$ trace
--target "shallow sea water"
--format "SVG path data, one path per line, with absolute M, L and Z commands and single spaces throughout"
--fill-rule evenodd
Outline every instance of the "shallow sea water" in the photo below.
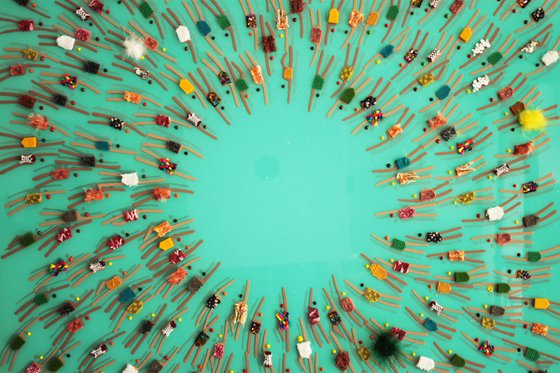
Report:
M 309 65 L 312 56 L 308 12 L 304 12 L 305 36 L 299 37 L 299 21 L 290 23 L 289 40 L 294 46 L 294 83 L 291 102 L 288 106 L 280 62 L 286 38 L 277 37 L 278 50 L 271 62 L 272 76 L 267 76 L 262 51 L 254 51 L 239 4 L 235 1 L 220 1 L 234 26 L 239 48 L 237 53 L 208 11 L 203 7 L 217 44 L 228 58 L 241 65 L 239 54 L 248 49 L 263 66 L 269 97 L 269 106 L 264 106 L 262 94 L 245 69 L 252 115 L 247 114 L 199 61 L 210 83 L 221 96 L 230 127 L 210 108 L 205 108 L 164 78 L 167 92 L 111 65 L 121 50 L 73 53 L 99 62 L 124 81 L 120 82 L 95 77 L 51 62 L 49 72 L 74 74 L 103 91 L 102 95 L 54 86 L 88 111 L 107 112 L 133 123 L 137 112 L 156 114 L 166 111 L 150 103 L 145 107 L 105 101 L 105 90 L 134 90 L 176 109 L 171 96 L 177 96 L 204 119 L 216 141 L 195 130 L 141 126 L 141 131 L 155 133 L 191 146 L 204 155 L 204 159 L 156 150 L 179 164 L 179 171 L 195 176 L 196 182 L 170 176 L 136 161 L 133 156 L 88 151 L 127 172 L 136 171 L 150 178 L 164 177 L 171 186 L 193 189 L 193 194 L 181 194 L 164 203 L 149 203 L 148 207 L 165 211 L 122 227 L 100 224 L 131 206 L 131 194 L 146 187 L 111 193 L 110 199 L 78 206 L 80 213 L 109 214 L 87 226 L 47 258 L 34 245 L 0 262 L 0 340 L 7 341 L 21 325 L 14 313 L 30 296 L 37 283 L 26 280 L 34 273 L 60 258 L 91 253 L 112 234 L 137 233 L 163 221 L 195 219 L 188 227 L 196 231 L 175 244 L 180 248 L 204 240 L 193 256 L 200 257 L 188 274 L 200 276 L 219 262 L 221 267 L 188 305 L 189 310 L 159 353 L 149 345 L 164 321 L 175 314 L 177 305 L 158 295 L 131 319 L 125 318 L 120 329 L 126 333 L 117 339 L 102 362 L 116 360 L 104 372 L 121 372 L 127 364 L 146 357 L 149 352 L 160 361 L 176 347 L 182 349 L 163 371 L 195 372 L 207 349 L 193 366 L 181 361 L 200 330 L 194 323 L 207 298 L 228 280 L 235 280 L 213 314 L 219 316 L 206 348 L 213 348 L 246 284 L 250 280 L 249 321 L 261 297 L 266 297 L 260 320 L 268 331 L 275 371 L 281 371 L 284 345 L 276 329 L 275 313 L 282 311 L 282 288 L 286 289 L 291 320 L 291 350 L 286 356 L 286 367 L 299 372 L 296 345 L 300 332 L 299 318 L 303 318 L 323 371 L 335 373 L 333 343 L 320 348 L 311 336 L 306 314 L 311 287 L 325 328 L 330 331 L 323 288 L 336 298 L 331 276 L 335 275 L 339 285 L 366 317 L 411 331 L 424 331 L 403 308 L 407 305 L 415 314 L 440 320 L 413 297 L 412 289 L 450 308 L 518 305 L 523 303 L 480 287 L 458 291 L 472 300 L 438 294 L 410 274 L 399 276 L 407 282 L 400 293 L 371 276 L 361 253 L 388 261 L 392 259 L 429 266 L 427 279 L 477 267 L 388 249 L 371 238 L 370 234 L 397 239 L 461 226 L 462 239 L 421 248 L 427 254 L 452 250 L 486 250 L 477 259 L 484 260 L 489 275 L 481 282 L 505 281 L 495 273 L 551 266 L 551 278 L 525 281 L 533 286 L 523 291 L 523 297 L 543 297 L 560 302 L 555 285 L 559 261 L 531 264 L 508 261 L 502 257 L 551 248 L 560 242 L 558 218 L 554 217 L 533 230 L 532 245 L 499 246 L 492 242 L 470 240 L 473 236 L 493 234 L 554 201 L 558 205 L 560 189 L 555 185 L 545 191 L 520 197 L 522 204 L 500 222 L 460 223 L 509 198 L 500 191 L 550 173 L 559 178 L 557 142 L 560 130 L 556 124 L 546 129 L 551 141 L 528 158 L 529 169 L 500 178 L 471 181 L 469 177 L 451 181 L 452 196 L 477 189 L 493 188 L 484 194 L 496 200 L 456 206 L 450 201 L 424 211 L 438 216 L 405 220 L 374 213 L 405 207 L 398 198 L 410 199 L 420 191 L 442 183 L 434 178 L 448 176 L 448 171 L 482 154 L 488 163 L 480 171 L 489 170 L 501 163 L 494 157 L 539 135 L 533 132 L 498 130 L 494 121 L 503 118 L 510 104 L 499 104 L 492 109 L 476 112 L 519 72 L 529 73 L 560 36 L 554 24 L 545 46 L 532 54 L 513 58 L 500 81 L 474 94 L 460 93 L 453 101 L 459 106 L 450 123 L 471 114 L 477 126 L 456 138 L 465 140 L 486 125 L 493 134 L 488 141 L 464 155 L 437 156 L 433 153 L 448 151 L 449 142 L 427 147 L 427 156 L 411 168 L 433 166 L 432 177 L 409 185 L 374 185 L 394 173 L 377 174 L 370 172 L 412 152 L 420 143 L 411 141 L 422 134 L 427 120 L 444 107 L 446 101 L 421 114 L 443 82 L 467 60 L 467 55 L 492 22 L 501 30 L 490 51 L 496 50 L 511 33 L 516 50 L 545 26 L 559 19 L 555 12 L 524 33 L 516 33 L 540 1 L 502 21 L 492 15 L 498 1 L 476 1 L 471 10 L 468 4 L 444 31 L 457 36 L 477 9 L 486 17 L 468 43 L 459 43 L 440 82 L 400 95 L 389 108 L 402 104 L 417 114 L 402 136 L 372 153 L 364 150 L 377 143 L 402 112 L 384 119 L 379 126 L 351 134 L 364 115 L 344 121 L 380 77 L 392 85 L 380 102 L 381 106 L 411 82 L 421 63 L 442 37 L 439 29 L 445 22 L 446 2 L 418 27 L 423 8 L 407 19 L 411 29 L 402 49 L 364 72 L 372 81 L 351 103 L 325 116 L 335 101 L 329 97 L 338 88 L 337 77 L 343 66 L 346 22 L 353 3 L 347 0 L 341 11 L 341 24 L 330 34 L 323 67 L 332 54 L 336 58 L 311 112 L 306 111 L 315 67 Z M 485 358 L 460 333 L 508 348 L 499 333 L 485 329 L 465 314 L 460 314 L 451 341 L 428 333 L 422 345 L 403 342 L 403 351 L 444 361 L 432 342 L 486 366 L 481 372 L 526 371 L 516 360 L 526 361 L 520 352 L 505 353 L 513 362 Z M 68 196 L 95 185 L 102 177 L 94 169 L 45 190 L 63 189 L 67 192 L 9 217 L 5 208 L 0 214 L 0 245 L 6 248 L 14 236 L 37 230 L 45 218 L 38 213 L 46 209 L 65 210 Z M 97 289 L 101 282 L 141 264 L 136 282 L 151 277 L 137 239 L 114 254 L 126 256 L 77 286 L 57 292 L 56 299 L 32 313 L 36 316 L 65 300 L 81 297 L 90 289 Z M 70 132 L 78 129 L 140 153 L 145 139 L 133 132 L 126 134 L 101 125 L 87 124 L 91 118 L 68 111 L 45 109 L 44 113 Z M 116 323 L 99 309 L 71 341 L 81 343 L 66 359 L 62 372 L 76 372 L 85 356 L 111 333 Z M 22 167 L 0 177 L 0 195 L 4 205 L 33 188 L 32 176 L 52 170 L 52 157 L 31 167 Z M 45 331 L 41 321 L 32 327 L 26 344 L 19 353 L 13 371 L 23 371 L 30 362 L 50 353 L 52 341 L 62 328 L 62 322 Z M 559 69 L 554 65 L 532 77 L 514 97 L 523 97 L 534 85 L 540 96 L 532 107 L 545 108 L 557 103 Z M 122 347 L 142 322 L 167 303 L 167 310 L 147 341 L 135 354 Z M 166 38 L 159 43 L 179 62 L 173 65 L 183 72 L 196 72 L 190 53 L 183 50 L 169 25 L 160 17 Z M 403 298 L 398 309 L 369 303 L 344 284 L 344 280 Z M 384 16 L 365 38 L 357 62 L 355 76 L 383 44 Z M 514 341 L 556 355 L 558 346 L 516 324 Z M 430 35 L 414 63 L 392 80 L 418 28 Z M 50 19 L 42 19 L 10 2 L 3 11 L 15 19 L 30 18 L 62 26 L 57 14 L 77 22 L 72 14 L 53 6 Z M 237 343 L 229 336 L 225 355 L 234 354 L 230 369 L 242 373 L 248 332 L 247 322 Z M 1 105 L 3 131 L 25 136 L 34 134 L 30 127 L 9 125 L 13 111 L 28 113 L 15 105 Z M 36 33 L 13 33 L 0 36 L 1 46 L 23 48 L 37 45 Z M 199 59 L 209 48 L 178 1 L 170 5 L 191 29 Z M 522 320 L 559 327 L 558 318 L 528 306 L 519 310 Z M 29 74 L 2 82 L 2 91 L 21 92 L 32 87 Z M 346 325 L 355 328 L 359 339 L 371 348 L 370 331 L 352 323 L 336 303 Z M 131 17 L 124 6 L 107 1 L 112 16 L 124 25 Z M 464 76 L 458 88 L 470 83 L 484 58 L 458 72 Z M 350 350 L 355 370 L 367 369 L 346 339 L 340 338 L 343 348 Z M 157 29 L 137 12 L 134 21 L 157 38 Z M 36 135 L 49 141 L 75 141 L 56 133 L 42 132 Z M 264 1 L 255 1 L 256 12 L 274 20 Z M 262 371 L 262 355 L 250 357 L 251 371 Z M 53 57 L 66 58 L 59 47 L 40 47 Z M 325 15 L 331 3 L 315 1 L 310 6 Z M 405 5 L 388 40 L 399 34 Z M 151 68 L 153 73 L 167 72 L 164 59 L 158 56 L 158 68 Z M 65 284 L 71 272 L 60 275 L 50 286 Z M 152 4 L 157 13 L 165 10 L 168 5 L 160 0 Z M 44 69 L 34 69 L 33 80 L 53 80 L 38 74 Z M 154 290 L 164 281 L 163 275 L 153 281 Z M 20 153 L 3 150 L 2 159 Z M 419 371 L 409 362 L 403 371 Z M 366 14 L 372 2 L 366 0 Z M 358 35 L 352 41 L 352 55 Z

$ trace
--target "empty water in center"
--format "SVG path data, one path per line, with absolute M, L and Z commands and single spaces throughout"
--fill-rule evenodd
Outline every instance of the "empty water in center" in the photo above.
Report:
M 194 172 L 198 180 L 192 185 L 196 192 L 190 199 L 190 212 L 196 220 L 194 227 L 205 241 L 204 251 L 227 267 L 262 267 L 270 278 L 281 276 L 286 266 L 297 265 L 309 273 L 328 263 L 341 263 L 356 256 L 368 241 L 368 221 L 373 221 L 374 189 L 367 155 L 361 142 L 349 134 L 345 126 L 317 120 L 317 114 L 305 114 L 295 118 L 288 112 L 275 112 L 273 116 L 265 110 L 247 117 L 245 122 L 232 123 L 232 127 L 220 130 L 219 140 L 209 143 L 205 151 L 205 159 L 196 163 Z

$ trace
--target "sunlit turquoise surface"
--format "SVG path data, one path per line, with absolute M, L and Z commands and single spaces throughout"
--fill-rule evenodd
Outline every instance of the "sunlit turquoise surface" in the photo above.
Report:
M 237 1 L 220 1 L 234 27 L 239 47 L 238 53 L 205 7 L 201 8 L 214 32 L 215 42 L 228 58 L 242 65 L 238 55 L 248 48 L 263 66 L 269 97 L 268 107 L 263 104 L 263 92 L 251 82 L 248 70 L 250 116 L 232 98 L 203 64 L 194 65 L 190 53 L 183 50 L 169 25 L 160 17 L 166 36 L 159 44 L 179 62 L 174 66 L 184 74 L 202 67 L 211 85 L 223 97 L 224 113 L 232 123 L 229 127 L 210 107 L 206 109 L 166 79 L 158 75 L 169 88 L 167 92 L 109 64 L 123 51 L 74 51 L 77 55 L 100 62 L 112 74 L 124 77 L 122 82 L 102 79 L 49 62 L 50 72 L 74 74 L 102 90 L 129 90 L 139 92 L 177 109 L 171 98 L 176 95 L 202 118 L 217 141 L 193 129 L 144 126 L 138 128 L 193 146 L 204 158 L 156 150 L 179 164 L 179 171 L 195 176 L 194 182 L 170 176 L 136 161 L 133 156 L 90 152 L 127 172 L 137 172 L 150 178 L 164 177 L 171 186 L 192 189 L 194 194 L 181 194 L 162 204 L 150 203 L 147 208 L 166 210 L 120 228 L 100 224 L 131 206 L 130 195 L 146 187 L 131 188 L 95 203 L 79 205 L 79 212 L 109 215 L 88 225 L 46 259 L 36 244 L 0 262 L 0 340 L 5 341 L 21 326 L 13 312 L 30 297 L 36 284 L 26 279 L 58 259 L 92 252 L 112 234 L 137 233 L 163 221 L 193 219 L 194 234 L 185 237 L 178 247 L 204 240 L 194 255 L 200 257 L 188 275 L 201 275 L 220 262 L 219 270 L 188 305 L 189 309 L 159 354 L 154 349 L 152 358 L 163 359 L 175 346 L 182 349 L 163 371 L 195 371 L 205 352 L 194 367 L 181 361 L 200 330 L 194 323 L 207 298 L 227 281 L 235 279 L 214 314 L 220 316 L 206 348 L 217 343 L 235 304 L 250 279 L 249 320 L 262 296 L 267 298 L 261 311 L 276 372 L 281 371 L 285 347 L 276 329 L 275 313 L 282 310 L 281 288 L 286 288 L 292 325 L 292 348 L 285 367 L 300 372 L 296 350 L 297 336 L 301 334 L 298 318 L 306 320 L 309 292 L 312 287 L 324 326 L 329 330 L 323 287 L 336 297 L 331 274 L 364 315 L 390 327 L 395 326 L 412 331 L 423 330 L 404 309 L 405 305 L 423 317 L 438 318 L 413 298 L 412 289 L 450 308 L 523 305 L 481 287 L 458 291 L 472 300 L 437 294 L 410 274 L 399 277 L 407 282 L 401 295 L 370 275 L 361 253 L 388 261 L 392 259 L 430 266 L 428 279 L 476 267 L 389 249 L 371 238 L 369 234 L 398 239 L 461 226 L 462 239 L 421 248 L 428 254 L 453 250 L 486 250 L 481 257 L 490 275 L 479 281 L 496 283 L 506 280 L 494 273 L 551 266 L 551 278 L 527 281 L 531 286 L 521 295 L 528 298 L 543 297 L 560 302 L 556 284 L 558 261 L 532 264 L 509 262 L 502 257 L 547 249 L 560 243 L 558 218 L 554 217 L 534 230 L 532 245 L 497 246 L 494 242 L 470 240 L 474 236 L 496 233 L 498 227 L 512 226 L 552 201 L 559 202 L 558 186 L 518 199 L 523 203 L 499 222 L 460 223 L 511 197 L 499 192 L 551 173 L 560 176 L 557 121 L 546 130 L 551 141 L 528 158 L 529 169 L 497 179 L 483 178 L 473 183 L 469 177 L 451 181 L 452 195 L 490 187 L 482 196 L 495 196 L 495 200 L 463 205 L 449 202 L 421 211 L 438 216 L 405 220 L 374 214 L 404 207 L 397 199 L 411 199 L 422 190 L 439 185 L 450 170 L 482 154 L 487 163 L 479 172 L 490 170 L 503 162 L 494 156 L 536 137 L 539 133 L 497 129 L 493 122 L 508 113 L 508 104 L 500 104 L 489 110 L 477 111 L 519 72 L 528 73 L 540 67 L 540 58 L 560 37 L 555 24 L 544 46 L 532 54 L 513 58 L 499 81 L 475 94 L 459 93 L 453 102 L 459 106 L 450 123 L 471 114 L 477 126 L 456 138 L 463 141 L 486 125 L 493 133 L 489 140 L 465 155 L 435 156 L 456 142 L 435 144 L 427 148 L 428 155 L 416 167 L 433 166 L 432 177 L 409 185 L 374 184 L 394 173 L 375 174 L 370 172 L 414 151 L 428 119 L 441 110 L 447 101 L 422 114 L 435 92 L 467 58 L 468 54 L 493 21 L 500 31 L 490 50 L 497 50 L 511 33 L 515 51 L 546 25 L 559 20 L 554 13 L 522 33 L 515 33 L 540 2 L 535 2 L 503 21 L 493 14 L 497 1 L 476 1 L 474 7 L 466 6 L 445 29 L 448 35 L 458 35 L 477 9 L 486 17 L 468 43 L 459 43 L 440 82 L 401 94 L 386 111 L 403 103 L 416 117 L 400 137 L 374 152 L 366 152 L 400 116 L 400 112 L 363 132 L 351 133 L 364 114 L 343 122 L 381 77 L 392 86 L 379 102 L 381 106 L 416 78 L 412 75 L 440 39 L 439 29 L 446 21 L 448 2 L 443 2 L 420 28 L 430 34 L 416 61 L 392 81 L 414 37 L 424 8 L 408 16 L 409 35 L 401 51 L 368 67 L 365 76 L 373 79 L 350 104 L 328 116 L 345 54 L 346 22 L 353 3 L 346 0 L 341 12 L 341 24 L 330 34 L 323 67 L 332 54 L 337 56 L 319 96 L 315 98 L 312 112 L 306 111 L 316 65 L 310 66 L 312 55 L 308 11 L 304 11 L 305 35 L 299 38 L 299 19 L 290 20 L 289 40 L 294 46 L 295 71 L 291 105 L 287 105 L 287 93 L 280 63 L 286 38 L 277 37 L 278 51 L 272 54 L 272 76 L 266 75 L 263 52 L 255 50 L 244 24 L 244 15 Z M 525 361 L 521 353 L 505 353 L 513 362 L 485 358 L 460 333 L 505 347 L 502 334 L 484 329 L 465 314 L 459 315 L 452 341 L 431 335 L 422 338 L 423 346 L 404 342 L 404 351 L 444 361 L 432 342 L 486 366 L 481 372 L 520 372 L 529 370 L 515 361 Z M 146 304 L 139 314 L 123 321 L 124 336 L 117 339 L 103 361 L 116 360 L 104 372 L 121 372 L 127 363 L 146 357 L 153 337 L 166 319 L 175 315 L 177 306 L 159 295 Z M 15 235 L 38 230 L 44 208 L 64 210 L 69 203 L 65 197 L 95 185 L 102 177 L 94 170 L 51 186 L 44 190 L 66 190 L 66 195 L 53 197 L 8 218 L 5 208 L 0 214 L 0 241 L 5 248 Z M 83 296 L 88 289 L 97 289 L 100 282 L 143 263 L 136 282 L 154 275 L 146 269 L 138 239 L 114 254 L 126 257 L 112 262 L 111 266 L 76 287 L 60 291 L 51 303 L 32 313 L 37 316 L 63 301 Z M 139 153 L 145 139 L 134 133 L 118 132 L 106 126 L 87 124 L 88 118 L 70 111 L 46 109 L 44 114 L 69 131 L 87 132 Z M 85 356 L 113 331 L 115 323 L 100 309 L 73 338 L 82 343 L 67 357 L 62 372 L 76 372 Z M 114 114 L 131 123 L 137 120 L 133 113 L 170 113 L 149 103 L 146 107 L 104 101 L 106 96 L 53 86 L 87 110 Z M 21 372 L 32 361 L 48 355 L 63 324 L 44 330 L 42 321 L 33 326 L 13 368 Z M 32 167 L 22 167 L 0 177 L 2 206 L 34 188 L 33 175 L 52 170 L 52 157 Z M 534 85 L 540 94 L 532 107 L 544 108 L 557 104 L 559 69 L 554 65 L 532 77 L 514 97 L 523 97 Z M 168 301 L 166 313 L 145 344 L 134 354 L 122 347 L 142 322 Z M 384 44 L 386 3 L 380 21 L 362 43 L 354 77 Z M 400 310 L 369 303 L 344 284 L 344 280 L 402 298 Z M 515 323 L 514 341 L 558 356 L 558 346 Z M 225 358 L 233 352 L 232 371 L 243 372 L 248 330 L 247 323 L 238 342 L 229 336 Z M 39 75 L 38 68 L 31 74 L 2 81 L 2 91 L 19 92 L 35 88 L 29 80 L 53 80 Z M 3 116 L 1 131 L 26 136 L 34 135 L 30 127 L 10 125 L 14 111 L 28 113 L 15 105 L 0 105 Z M 22 48 L 38 45 L 37 32 L 0 35 L 2 46 Z M 191 29 L 198 58 L 211 49 L 198 33 L 180 2 L 173 1 L 171 6 Z M 557 316 L 525 306 L 519 319 L 560 327 Z M 311 339 L 325 372 L 336 372 L 332 343 L 321 348 Z M 72 14 L 40 1 L 38 6 L 49 9 L 51 19 L 41 19 L 46 26 L 63 25 L 57 14 L 78 22 Z M 15 19 L 38 18 L 13 2 L 5 2 L 2 12 Z M 112 17 L 124 26 L 131 17 L 122 4 L 107 0 Z M 369 331 L 342 315 L 345 324 L 356 329 L 359 339 L 371 348 Z M 464 75 L 459 89 L 469 84 L 484 58 L 458 72 Z M 156 38 L 158 30 L 137 12 L 133 20 Z M 367 369 L 346 339 L 341 344 L 349 351 L 356 370 Z M 273 12 L 261 1 L 254 1 L 257 12 L 273 22 Z M 68 138 L 56 133 L 42 132 L 35 135 L 50 142 Z M 401 33 L 404 4 L 388 40 Z M 54 58 L 67 58 L 57 47 L 40 47 Z M 251 371 L 262 371 L 262 357 L 250 357 Z M 315 1 L 309 6 L 321 9 L 324 19 L 331 3 Z M 151 73 L 170 72 L 163 66 L 167 61 L 155 56 L 159 67 Z M 157 15 L 168 6 L 160 0 L 152 3 Z M 65 273 L 49 286 L 67 283 Z M 153 281 L 154 290 L 164 282 L 163 275 Z M 3 150 L 1 159 L 20 153 Z M 352 57 L 359 35 L 352 38 Z M 411 363 L 403 371 L 418 371 Z M 364 11 L 368 11 L 372 1 L 365 1 Z M 4 60 L 3 69 L 16 60 Z M 558 364 L 549 367 L 549 372 L 558 371 Z M 13 26 L 2 22 L 3 30 Z M 17 140 L 4 139 L 3 145 Z M 554 109 L 547 116 L 558 115 Z

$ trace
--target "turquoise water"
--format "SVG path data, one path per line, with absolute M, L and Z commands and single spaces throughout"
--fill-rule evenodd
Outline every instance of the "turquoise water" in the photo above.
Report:
M 428 267 L 429 279 L 477 266 L 427 258 L 427 254 L 456 249 L 486 251 L 476 258 L 484 261 L 490 275 L 478 281 L 495 283 L 506 280 L 494 273 L 551 266 L 549 278 L 527 280 L 533 286 L 523 291 L 523 297 L 559 300 L 554 287 L 558 261 L 530 264 L 508 261 L 503 257 L 548 249 L 559 243 L 556 216 L 536 228 L 530 244 L 501 246 L 471 237 L 494 234 L 558 199 L 558 186 L 518 198 L 522 203 L 499 223 L 461 223 L 510 198 L 499 190 L 512 189 L 550 173 L 558 177 L 560 166 L 556 163 L 558 128 L 554 121 L 546 131 L 551 141 L 528 158 L 529 169 L 499 178 L 470 181 L 471 177 L 450 181 L 451 195 L 491 187 L 481 195 L 495 198 L 457 206 L 452 201 L 420 211 L 438 216 L 405 220 L 374 214 L 407 206 L 397 199 L 411 199 L 422 190 L 439 185 L 450 170 L 482 154 L 487 164 L 474 175 L 502 164 L 494 156 L 536 137 L 540 133 L 497 129 L 493 122 L 504 117 L 510 104 L 500 104 L 489 110 L 476 111 L 517 75 L 535 70 L 544 52 L 552 48 L 559 34 L 553 26 L 545 45 L 533 54 L 513 58 L 500 81 L 475 94 L 463 92 L 453 100 L 458 106 L 450 124 L 469 114 L 478 125 L 456 138 L 463 141 L 486 125 L 494 135 L 466 155 L 435 156 L 435 152 L 448 152 L 449 142 L 428 146 L 427 156 L 411 169 L 433 166 L 431 177 L 408 185 L 375 184 L 395 173 L 371 173 L 412 152 L 420 143 L 411 142 L 422 134 L 427 120 L 441 110 L 447 101 L 421 113 L 437 90 L 467 59 L 467 55 L 493 21 L 501 30 L 490 51 L 498 49 L 512 33 L 516 49 L 558 17 L 553 13 L 526 32 L 516 33 L 536 4 L 502 20 L 492 14 L 498 3 L 476 2 L 472 10 L 467 5 L 446 29 L 447 35 L 458 35 L 477 8 L 486 16 L 469 43 L 459 43 L 440 82 L 398 96 L 385 112 L 402 104 L 417 115 L 401 136 L 378 150 L 367 152 L 399 118 L 402 112 L 386 117 L 379 126 L 351 134 L 364 115 L 343 121 L 381 77 L 392 85 L 378 102 L 381 106 L 411 82 L 425 56 L 439 42 L 447 8 L 443 4 L 419 27 L 422 9 L 408 17 L 409 33 L 402 50 L 369 66 L 364 75 L 373 79 L 352 102 L 328 117 L 344 57 L 345 23 L 352 4 L 348 1 L 341 10 L 341 24 L 330 34 L 323 67 L 332 54 L 336 58 L 310 114 L 306 109 L 316 65 L 310 66 L 309 17 L 305 10 L 305 37 L 299 38 L 299 20 L 291 25 L 289 39 L 294 47 L 294 85 L 289 106 L 280 63 L 286 38 L 277 37 L 278 50 L 271 61 L 272 76 L 267 76 L 262 51 L 254 52 L 238 2 L 222 2 L 233 25 L 239 46 L 237 54 L 208 11 L 203 8 L 219 47 L 229 59 L 243 66 L 238 54 L 249 49 L 263 66 L 269 97 L 268 107 L 246 69 L 251 116 L 244 111 L 200 62 L 197 66 L 161 17 L 166 38 L 159 41 L 180 71 L 195 73 L 195 66 L 203 69 L 211 85 L 221 96 L 230 127 L 210 107 L 205 108 L 161 76 L 169 91 L 110 65 L 122 51 L 73 51 L 81 57 L 107 63 L 108 73 L 123 77 L 123 82 L 102 79 L 49 62 L 51 73 L 72 73 L 102 91 L 101 95 L 51 85 L 87 111 L 106 112 L 133 123 L 135 113 L 170 113 L 149 103 L 146 107 L 105 101 L 107 89 L 138 91 L 162 104 L 177 108 L 171 98 L 176 95 L 202 118 L 217 141 L 195 130 L 140 126 L 141 131 L 155 133 L 195 148 L 204 158 L 154 150 L 179 164 L 179 171 L 196 177 L 195 182 L 169 176 L 126 155 L 90 151 L 124 172 L 136 171 L 149 179 L 164 178 L 163 184 L 193 190 L 163 203 L 150 202 L 146 208 L 165 210 L 119 228 L 100 224 L 131 206 L 131 195 L 147 186 L 111 192 L 110 198 L 77 207 L 80 213 L 108 215 L 85 226 L 47 258 L 34 245 L 0 262 L 1 308 L 0 340 L 6 341 L 21 326 L 13 312 L 29 299 L 38 281 L 26 281 L 33 274 L 59 259 L 91 253 L 113 234 L 138 233 L 163 221 L 194 219 L 187 227 L 196 231 L 175 244 L 181 248 L 203 240 L 188 276 L 201 276 L 220 261 L 220 268 L 189 303 L 189 309 L 160 352 L 149 346 L 159 329 L 177 313 L 177 304 L 159 295 L 148 302 L 137 316 L 124 320 L 120 330 L 126 331 L 94 367 L 115 360 L 104 372 L 121 372 L 127 363 L 135 364 L 150 352 L 160 361 L 176 347 L 181 349 L 164 370 L 193 371 L 219 340 L 232 309 L 250 279 L 249 321 L 262 297 L 266 297 L 260 319 L 268 333 L 275 371 L 281 371 L 285 347 L 276 330 L 275 313 L 282 311 L 282 288 L 286 289 L 291 319 L 291 351 L 286 354 L 286 367 L 299 372 L 296 348 L 297 336 L 301 334 L 298 318 L 304 319 L 313 350 L 319 353 L 319 365 L 327 372 L 336 372 L 332 343 L 319 348 L 310 331 L 306 314 L 311 287 L 326 331 L 330 330 L 323 287 L 336 299 L 331 274 L 363 315 L 382 324 L 416 332 L 425 330 L 403 309 L 407 305 L 415 314 L 441 321 L 414 298 L 412 289 L 452 309 L 498 305 L 504 307 L 523 304 L 481 287 L 458 290 L 471 301 L 437 293 L 409 274 L 398 277 L 406 281 L 402 294 L 371 276 L 360 253 L 387 261 L 394 259 Z M 482 328 L 465 314 L 460 314 L 451 341 L 430 334 L 422 338 L 424 345 L 402 342 L 404 352 L 445 362 L 432 342 L 485 366 L 483 372 L 529 370 L 515 361 L 519 360 L 537 367 L 517 352 L 504 353 L 512 362 L 485 358 L 460 333 L 505 347 L 502 334 Z M 98 174 L 94 169 L 44 189 L 66 191 L 14 215 L 0 214 L 1 242 L 6 248 L 14 236 L 41 229 L 44 209 L 66 210 L 67 197 L 103 180 L 118 181 Z M 113 253 L 125 256 L 74 288 L 62 289 L 49 304 L 34 311 L 33 316 L 41 315 L 64 301 L 82 297 L 90 289 L 97 290 L 101 282 L 143 264 L 133 282 L 151 278 L 156 273 L 147 269 L 139 238 Z M 158 142 L 86 122 L 93 119 L 67 110 L 44 109 L 44 114 L 68 131 L 85 132 L 141 154 L 142 142 Z M 116 322 L 99 309 L 73 338 L 81 344 L 66 357 L 63 372 L 76 372 L 85 356 L 111 334 Z M 195 365 L 181 363 L 200 329 L 194 324 L 208 297 L 229 280 L 235 280 L 213 314 L 219 316 L 209 340 Z M 392 239 L 445 230 L 460 226 L 463 238 L 422 248 L 426 255 L 403 253 L 378 244 L 369 234 Z M 69 318 L 44 331 L 42 321 L 34 325 L 13 367 L 16 372 L 53 351 L 52 343 Z M 5 204 L 33 189 L 32 176 L 52 170 L 53 157 L 1 176 L 0 191 Z M 556 104 L 558 70 L 554 64 L 528 81 L 513 98 L 525 96 L 533 86 L 540 95 L 531 107 L 543 109 Z M 166 311 L 145 344 L 134 354 L 123 347 L 144 319 L 149 319 L 167 303 Z M 383 44 L 385 18 L 367 34 L 357 62 L 355 77 Z M 367 302 L 345 284 L 344 280 L 403 298 L 398 309 Z M 550 354 L 557 353 L 557 344 L 535 335 L 518 324 L 507 323 L 516 326 L 512 340 Z M 229 335 L 225 355 L 233 354 L 230 369 L 238 373 L 247 368 L 243 354 L 247 348 L 248 321 L 237 342 Z M 430 34 L 416 61 L 392 80 L 418 28 Z M 56 80 L 39 74 L 44 69 L 36 68 L 33 73 L 3 81 L 3 92 L 37 89 L 29 80 Z M 29 137 L 35 133 L 29 127 L 8 125 L 14 111 L 27 114 L 28 109 L 2 104 L 2 131 Z M 558 327 L 558 317 L 526 305 L 516 319 Z M 2 34 L 3 47 L 25 48 L 39 43 L 35 33 Z M 170 5 L 190 27 L 199 59 L 211 47 L 201 38 L 180 3 Z M 354 324 L 336 303 L 346 325 L 356 331 L 359 339 L 371 349 L 370 331 Z M 470 73 L 482 67 L 483 57 L 459 72 L 464 73 L 459 89 L 477 77 Z M 122 5 L 110 4 L 111 15 L 123 25 L 132 17 Z M 48 141 L 76 141 L 76 137 L 43 131 L 35 135 Z M 10 2 L 5 11 L 17 19 L 36 16 Z M 340 339 L 343 348 L 350 351 L 355 370 L 367 369 L 346 339 Z M 133 20 L 156 37 L 157 29 L 137 13 Z M 48 286 L 64 285 L 79 266 L 53 280 Z M 152 54 L 159 68 L 150 67 L 151 73 L 170 72 L 163 66 L 167 61 Z M 164 281 L 163 275 L 142 289 L 151 295 Z M 40 47 L 52 57 L 67 59 L 58 47 Z M 249 359 L 251 371 L 261 370 L 263 354 Z M 404 5 L 388 40 L 401 32 Z M 273 13 L 260 1 L 255 10 L 273 20 Z M 64 25 L 54 16 L 62 10 L 56 7 L 45 25 Z M 326 14 L 329 4 L 316 1 L 310 5 Z M 154 4 L 157 15 L 167 7 L 161 1 Z M 19 152 L 2 150 L 2 160 Z M 419 371 L 411 363 L 399 371 Z M 90 299 L 79 310 L 89 310 Z M 5 139 L 2 144 L 12 144 L 17 140 Z M 77 22 L 68 11 L 64 16 Z M 3 68 L 16 60 L 6 60 Z M 558 115 L 554 109 L 547 116 Z
M 370 157 L 356 147 L 359 140 L 348 136 L 345 128 L 320 120 L 312 114 L 295 114 L 299 108 L 295 105 L 294 109 L 276 114 L 270 118 L 266 111 L 253 115 L 252 119 L 241 115 L 234 125 L 240 128 L 226 128 L 221 135 L 218 154 L 209 154 L 204 166 L 197 169 L 201 176 L 191 206 L 196 211 L 203 212 L 198 221 L 202 229 L 208 229 L 208 247 L 213 257 L 224 258 L 224 264 L 231 261 L 237 263 L 241 260 L 252 266 L 272 269 L 266 273 L 275 283 L 286 274 L 286 270 L 294 265 L 299 271 L 316 273 L 327 263 L 337 263 L 343 253 L 356 254 L 350 247 L 368 245 L 368 225 L 373 223 L 371 211 L 375 205 L 376 191 L 370 187 L 372 179 L 369 171 Z M 213 235 L 210 231 L 220 232 Z

